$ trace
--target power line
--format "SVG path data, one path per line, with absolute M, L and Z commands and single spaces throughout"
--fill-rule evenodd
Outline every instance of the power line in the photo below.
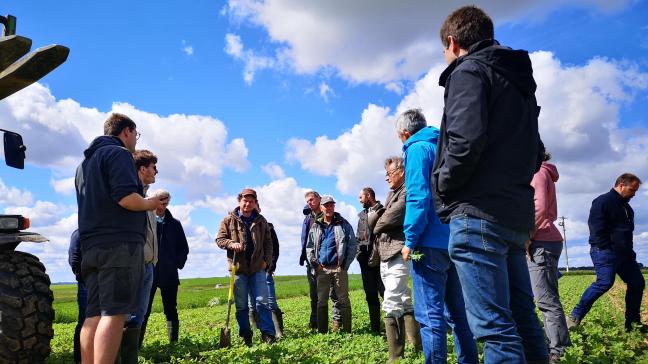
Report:
M 564 241 L 563 239 L 564 244 L 564 248 L 566 264 L 566 271 L 569 272 L 569 265 L 567 247 L 566 224 L 565 226 L 565 223 L 566 217 L 562 216 L 557 218 L 561 220 L 559 221 L 558 225 L 562 227 Z

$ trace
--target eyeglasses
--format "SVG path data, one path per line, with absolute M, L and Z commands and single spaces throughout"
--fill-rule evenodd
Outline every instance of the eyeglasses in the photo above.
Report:
M 136 131 L 136 140 L 139 140 L 142 134 L 140 132 Z
M 390 177 L 396 172 L 400 170 L 400 168 L 395 168 L 390 170 L 385 173 L 385 177 Z

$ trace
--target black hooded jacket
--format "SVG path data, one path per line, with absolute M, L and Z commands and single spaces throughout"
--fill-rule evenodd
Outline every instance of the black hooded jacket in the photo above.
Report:
M 536 87 L 531 62 L 527 52 L 500 46 L 496 40 L 484 40 L 470 47 L 467 54 L 456 59 L 441 75 L 439 84 L 445 88 L 444 98 L 445 104 L 433 175 L 434 195 L 436 211 L 443 222 L 448 223 L 452 215 L 465 214 L 480 218 L 518 230 L 533 230 L 535 226 L 534 217 L 534 191 L 530 184 L 534 174 L 539 168 L 544 150 L 538 131 L 538 117 L 540 108 L 537 104 L 535 96 Z
M 85 158 L 77 169 L 75 181 L 78 207 L 78 222 L 81 247 L 84 249 L 94 245 L 113 244 L 125 242 L 144 244 L 147 213 L 130 211 L 117 204 L 121 199 L 135 192 L 143 196 L 143 187 L 138 176 L 132 155 L 118 137 L 110 136 L 101 136 L 96 138 L 84 152 Z

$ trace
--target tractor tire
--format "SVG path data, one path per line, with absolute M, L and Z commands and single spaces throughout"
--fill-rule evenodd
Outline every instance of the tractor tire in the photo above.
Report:
M 0 364 L 11 363 L 44 363 L 51 352 L 50 343 L 53 336 L 52 324 L 54 317 L 54 311 L 52 306 L 53 294 L 50 288 L 50 280 L 45 271 L 44 265 L 34 256 L 28 253 L 13 251 L 0 252 Z

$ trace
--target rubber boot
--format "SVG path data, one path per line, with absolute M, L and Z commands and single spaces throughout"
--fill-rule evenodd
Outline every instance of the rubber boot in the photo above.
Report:
M 405 330 L 407 341 L 413 345 L 415 352 L 420 352 L 422 349 L 422 345 L 420 333 L 420 325 L 415 319 L 413 313 L 407 313 L 403 315 L 404 320 Z
M 384 320 L 386 335 L 388 344 L 389 354 L 389 362 L 393 362 L 398 360 L 403 357 L 404 353 L 404 334 L 403 330 L 404 322 L 403 316 L 398 319 L 391 317 L 385 317 Z
M 140 330 L 139 345 L 140 350 L 143 344 L 145 333 L 146 331 L 148 318 L 146 316 L 144 320 L 142 323 Z
M 327 333 L 328 331 L 328 308 L 329 307 L 326 306 L 322 307 L 318 307 L 317 310 L 317 328 L 319 333 Z
M 250 309 L 248 314 L 251 327 L 252 330 L 254 330 L 258 329 L 258 316 L 256 310 L 252 309 Z
M 347 333 L 351 333 L 352 329 L 352 314 L 351 309 L 350 307 L 342 311 L 342 331 Z
M 140 328 L 124 328 L 119 355 L 121 358 L 121 364 L 137 364 L 138 362 L 139 339 L 140 335 Z
M 276 339 L 281 339 L 283 336 L 283 314 L 281 310 L 277 309 L 272 311 L 272 317 L 275 329 L 275 330 L 276 336 L 275 334 Z
M 370 326 L 370 330 L 375 333 L 380 333 L 381 325 L 381 315 L 380 306 L 368 306 L 369 310 Z
M 169 340 L 170 343 L 174 343 L 178 341 L 179 327 L 179 322 L 177 321 L 167 321 L 166 324 L 167 328 L 167 332 Z
M 247 347 L 252 347 L 253 343 L 252 339 L 253 337 L 253 332 L 250 330 L 251 331 L 241 332 L 239 335 L 243 338 L 244 342 Z

